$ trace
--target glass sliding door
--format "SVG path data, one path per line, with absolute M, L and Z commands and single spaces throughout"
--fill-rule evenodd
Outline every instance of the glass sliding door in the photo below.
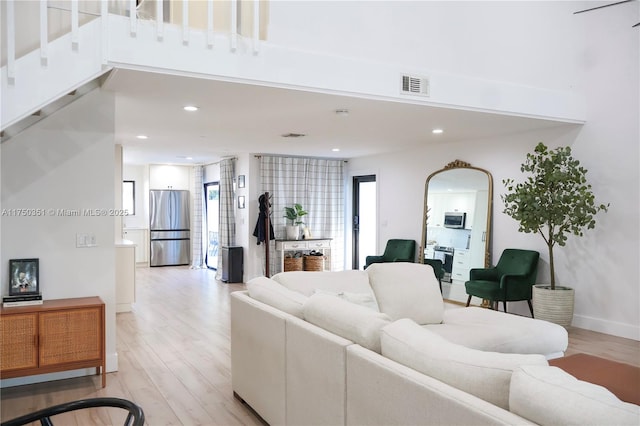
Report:
M 211 269 L 217 269 L 219 250 L 219 230 L 220 202 L 219 197 L 220 191 L 219 182 L 213 182 L 204 184 L 206 199 L 206 218 L 207 240 L 206 265 Z
M 353 269 L 364 269 L 366 256 L 371 255 L 376 255 L 377 224 L 377 204 L 376 175 L 353 176 L 353 240 L 352 244 L 353 250 L 352 265 Z

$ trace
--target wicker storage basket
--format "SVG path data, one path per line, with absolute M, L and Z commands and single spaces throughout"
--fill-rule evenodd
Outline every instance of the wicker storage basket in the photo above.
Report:
M 302 271 L 303 269 L 303 258 L 301 257 L 285 257 L 284 260 L 284 270 L 285 272 L 290 271 Z
M 304 256 L 304 271 L 324 271 L 324 264 L 325 256 L 311 256 L 307 255 L 309 256 Z

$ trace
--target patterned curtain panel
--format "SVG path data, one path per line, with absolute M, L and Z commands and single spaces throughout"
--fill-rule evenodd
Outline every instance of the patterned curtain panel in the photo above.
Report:
M 220 203 L 219 244 L 222 247 L 235 245 L 235 220 L 234 191 L 235 159 L 225 159 L 220 162 L 220 195 L 219 193 Z M 218 256 L 218 262 L 216 276 L 219 281 L 222 277 L 222 256 Z
M 204 250 L 204 242 L 207 240 L 203 237 L 204 227 L 204 219 L 205 202 L 203 182 L 203 166 L 194 166 L 192 170 L 194 177 L 194 185 L 192 189 L 193 205 L 193 219 L 191 239 L 193 257 L 191 267 L 193 269 L 197 269 L 205 267 Z
M 331 270 L 343 270 L 344 261 L 344 217 L 345 211 L 344 188 L 344 160 L 335 160 L 304 158 L 261 156 L 261 170 L 262 192 L 270 191 L 272 206 L 272 220 L 276 239 L 286 239 L 286 230 L 285 207 L 291 207 L 298 202 L 309 214 L 302 219 L 309 230 L 312 238 L 331 238 Z M 272 275 L 281 271 L 280 260 L 273 244 L 271 247 L 270 268 Z

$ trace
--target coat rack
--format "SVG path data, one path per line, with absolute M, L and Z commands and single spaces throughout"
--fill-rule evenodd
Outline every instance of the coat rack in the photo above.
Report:
M 253 235 L 258 238 L 258 244 L 264 242 L 265 246 L 265 276 L 270 278 L 270 240 L 275 238 L 272 227 L 270 223 L 270 207 L 269 192 L 266 192 L 259 196 L 259 215 Z
M 269 192 L 265 192 L 264 194 L 266 201 L 266 217 L 264 222 L 266 239 L 265 244 L 265 275 L 268 279 L 270 276 L 270 213 Z

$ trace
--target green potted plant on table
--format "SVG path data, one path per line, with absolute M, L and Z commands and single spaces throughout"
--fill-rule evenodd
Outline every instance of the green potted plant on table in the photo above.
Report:
M 296 203 L 293 207 L 285 207 L 285 218 L 292 222 L 286 226 L 286 235 L 288 240 L 298 240 L 300 237 L 300 225 L 305 223 L 300 219 L 304 216 L 308 214 L 308 212 L 304 210 L 300 204 Z
M 549 257 L 550 285 L 536 285 L 533 289 L 533 308 L 535 318 L 547 320 L 568 327 L 573 317 L 574 291 L 571 287 L 556 286 L 554 260 L 554 245 L 565 246 L 568 235 L 583 236 L 584 230 L 595 228 L 595 215 L 600 211 L 607 211 L 608 205 L 601 204 L 597 205 L 590 185 L 586 179 L 587 170 L 572 156 L 570 147 L 559 147 L 555 149 L 548 149 L 542 142 L 535 147 L 533 154 L 528 152 L 525 163 L 521 165 L 521 172 L 530 174 L 523 183 L 515 183 L 513 179 L 502 180 L 508 192 L 501 197 L 505 205 L 504 212 L 519 222 L 519 231 L 527 233 L 539 233 L 547 245 Z

